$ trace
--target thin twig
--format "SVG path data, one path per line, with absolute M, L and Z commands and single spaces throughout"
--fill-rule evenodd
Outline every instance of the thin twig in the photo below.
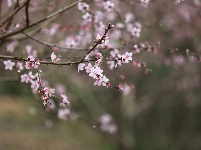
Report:
M 35 38 L 32 36 L 28 34 L 23 31 L 22 33 L 34 41 L 43 45 L 54 48 L 58 48 L 62 49 L 73 50 L 82 51 L 87 50 L 89 49 L 81 48 L 69 48 L 60 46 L 56 44 L 53 44 L 45 42 Z
M 36 22 L 29 25 L 30 26 L 25 26 L 19 29 L 9 33 L 5 34 L 1 36 L 0 35 L 0 40 L 5 39 L 9 37 L 17 34 L 22 32 L 23 31 L 24 31 L 43 22 L 45 22 L 45 21 L 50 19 L 59 14 L 75 6 L 75 4 L 76 6 L 78 2 L 81 2 L 85 0 L 80 0 L 78 1 L 77 1 L 59 10 L 54 13 L 53 13 L 48 16 L 47 16 L 40 20 Z
M 80 61 L 76 61 L 72 62 L 74 61 L 63 62 L 59 63 L 60 62 L 53 62 L 43 61 L 39 60 L 40 65 L 41 64 L 48 65 L 55 65 L 59 66 L 66 65 L 75 65 L 85 62 L 96 61 L 97 59 L 96 57 L 95 59 L 87 60 Z M 25 62 L 27 61 L 27 59 L 22 57 L 14 56 L 8 56 L 0 55 L 0 59 L 9 60 L 13 60 Z
M 66 103 L 64 103 L 65 105 L 66 106 L 73 112 L 81 119 L 85 122 L 90 125 L 94 128 L 101 130 L 102 130 L 101 126 L 96 125 L 84 117 L 80 115 L 77 111 Z M 61 102 L 64 102 L 62 100 L 55 96 L 54 97 L 55 99 Z

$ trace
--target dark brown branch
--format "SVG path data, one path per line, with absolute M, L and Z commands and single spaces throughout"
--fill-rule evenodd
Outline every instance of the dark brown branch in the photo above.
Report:
M 59 66 L 66 65 L 75 65 L 85 62 L 95 61 L 98 59 L 94 58 L 96 59 L 87 60 L 79 61 L 72 62 L 74 61 L 62 62 L 61 63 L 53 62 L 43 61 L 39 60 L 40 65 L 41 64 L 48 65 L 55 65 Z M 13 60 L 25 62 L 27 61 L 26 58 L 15 56 L 8 56 L 0 55 L 0 59 L 9 60 Z
M 9 17 L 7 17 L 3 20 L 0 22 L 0 27 L 1 27 L 7 22 L 19 11 L 26 5 L 27 1 L 23 2 L 20 6 L 19 4 L 19 7 L 18 7 L 12 12 L 7 16 Z
M 26 26 L 29 26 L 30 22 L 29 17 L 29 6 L 30 0 L 27 0 L 25 9 L 26 21 Z
M 1 36 L 0 35 L 0 40 L 5 39 L 11 36 L 15 35 L 24 31 L 43 22 L 54 17 L 55 16 L 73 7 L 76 5 L 77 5 L 78 2 L 81 2 L 85 0 L 81 0 L 76 2 L 75 2 L 59 10 L 54 13 L 53 13 L 50 15 L 46 17 L 45 17 L 42 19 L 36 22 L 29 25 L 30 26 L 25 26 L 19 29 L 9 33 L 5 34 Z

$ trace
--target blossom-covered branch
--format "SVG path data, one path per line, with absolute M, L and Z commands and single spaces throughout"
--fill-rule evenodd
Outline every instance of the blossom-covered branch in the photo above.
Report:
M 81 62 L 85 59 L 87 55 L 91 53 L 95 48 L 105 40 L 106 36 L 106 35 L 110 29 L 111 29 L 115 26 L 110 24 L 109 24 L 107 28 L 106 28 L 104 33 L 102 37 L 97 39 L 97 40 L 94 44 L 93 46 L 85 55 L 80 61 Z
M 85 60 L 79 61 L 72 62 L 74 61 L 63 62 L 59 63 L 60 62 L 55 62 L 51 61 L 51 62 L 39 60 L 37 60 L 39 64 L 50 65 L 55 65 L 59 66 L 68 65 L 75 65 L 85 62 L 95 61 L 98 59 L 94 58 L 96 59 Z M 16 56 L 6 56 L 0 55 L 0 59 L 7 60 L 13 60 L 25 62 L 28 61 L 27 58 L 20 57 Z

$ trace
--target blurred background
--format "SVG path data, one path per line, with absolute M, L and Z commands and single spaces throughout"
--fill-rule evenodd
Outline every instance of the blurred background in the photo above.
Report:
M 145 74 L 143 69 L 126 63 L 123 67 L 118 68 L 113 71 L 103 70 L 113 84 L 126 83 L 135 85 L 132 93 L 125 94 L 118 90 L 114 89 L 107 89 L 103 87 L 94 86 L 94 80 L 82 72 L 78 74 L 77 70 L 77 66 L 42 66 L 43 71 L 42 78 L 58 91 L 64 90 L 71 101 L 72 107 L 82 116 L 91 122 L 100 125 L 101 116 L 105 116 L 105 118 L 111 120 L 117 130 L 113 133 L 103 132 L 81 119 L 69 118 L 65 121 L 58 119 L 56 110 L 45 110 L 43 106 L 39 95 L 33 94 L 29 85 L 20 82 L 20 78 L 18 73 L 13 71 L 5 71 L 3 61 L 0 61 L 0 150 L 22 150 L 26 149 L 35 150 L 131 150 L 201 150 L 201 64 L 198 55 L 201 55 L 201 0 L 184 1 L 180 4 L 176 6 L 174 0 L 168 1 L 152 0 L 148 7 L 142 6 L 139 2 L 126 0 L 128 1 L 119 1 L 122 15 L 129 11 L 134 14 L 136 21 L 140 21 L 143 26 L 141 36 L 135 43 L 141 42 L 148 43 L 154 47 L 157 52 L 143 52 L 134 56 L 134 60 L 142 62 L 146 62 L 147 66 L 150 70 L 149 74 Z M 52 21 L 62 24 L 58 32 L 54 39 L 49 38 L 36 28 L 30 31 L 36 37 L 51 42 L 63 38 L 64 26 L 70 27 L 65 29 L 65 33 L 70 34 L 76 32 L 76 25 L 79 21 L 80 13 L 76 7 L 69 10 Z M 0 54 L 11 55 L 6 50 L 6 46 L 13 41 L 18 41 L 14 55 L 23 55 L 22 50 L 28 43 L 37 49 L 39 54 L 51 54 L 52 50 L 48 47 L 39 44 L 21 35 L 15 35 L 17 36 L 0 42 Z M 43 0 L 39 2 L 33 0 L 31 10 L 32 22 L 37 19 L 53 12 L 65 4 L 74 2 L 73 0 L 63 1 Z M 8 8 L 6 1 L 1 1 L 1 17 L 4 16 Z M 20 11 L 7 28 L 11 28 L 16 23 L 18 18 L 23 15 L 24 11 Z M 67 56 L 80 56 L 81 52 L 73 53 L 68 51 Z M 49 30 L 51 26 L 47 23 L 40 28 Z M 195 56 L 186 55 L 186 48 Z M 91 1 L 86 1 L 92 6 L 95 4 Z M 115 20 L 117 23 L 121 18 Z M 35 12 L 35 7 L 39 8 Z M 13 9 L 14 5 L 9 8 Z

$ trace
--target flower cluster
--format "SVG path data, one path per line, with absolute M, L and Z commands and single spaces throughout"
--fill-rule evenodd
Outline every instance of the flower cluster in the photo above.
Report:
M 115 134 L 117 131 L 117 126 L 113 123 L 112 122 L 112 116 L 109 114 L 103 114 L 100 118 L 99 120 L 101 124 L 101 127 L 103 131 L 108 133 L 111 134 Z
M 30 72 L 26 74 L 23 74 L 19 77 L 21 77 L 21 82 L 30 83 L 31 85 L 31 87 L 35 93 L 37 90 L 38 90 L 41 84 L 41 81 L 39 73 L 33 74 L 32 71 L 28 71 Z
M 108 67 L 111 71 L 112 70 L 118 66 L 121 66 L 123 62 L 124 63 L 128 63 L 132 61 L 132 57 L 133 53 L 131 52 L 126 52 L 126 53 L 122 55 L 120 54 L 118 49 L 114 49 L 114 50 L 110 52 L 110 59 L 107 61 Z
M 31 69 L 32 67 L 36 69 L 39 67 L 40 63 L 38 59 L 36 59 L 32 56 L 28 56 L 25 62 L 25 68 L 27 69 Z
M 91 63 L 88 63 L 87 65 L 83 63 L 80 63 L 78 66 L 78 72 L 81 71 L 83 71 L 85 68 L 85 70 L 88 74 L 91 77 L 96 80 L 94 84 L 94 85 L 110 87 L 109 79 L 104 75 L 103 74 L 102 75 L 103 71 L 100 67 L 101 60 L 97 60 L 95 63 L 95 64 L 93 67 Z

